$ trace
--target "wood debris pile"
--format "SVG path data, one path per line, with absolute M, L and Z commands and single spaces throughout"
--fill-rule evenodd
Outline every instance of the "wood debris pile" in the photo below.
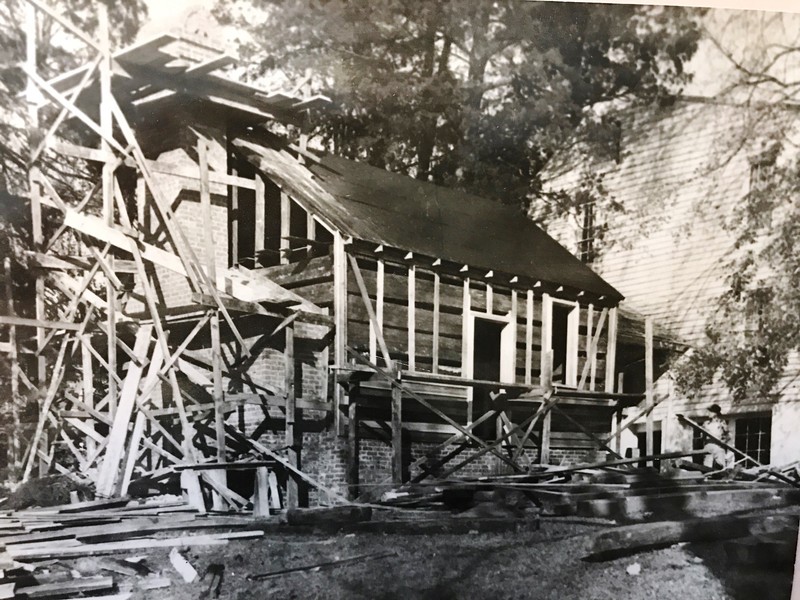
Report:
M 704 469 L 699 465 L 685 463 L 685 457 L 696 453 L 669 453 L 646 457 L 592 463 L 567 467 L 540 466 L 527 474 L 460 479 L 450 479 L 404 486 L 383 495 L 383 505 L 426 510 L 474 510 L 489 502 L 515 510 L 526 505 L 535 506 L 542 516 L 571 516 L 603 518 L 626 522 L 648 520 L 656 518 L 685 519 L 756 509 L 784 507 L 800 502 L 800 492 L 797 481 L 786 477 L 776 477 L 775 469 L 747 470 L 734 468 L 723 472 Z M 675 460 L 684 467 L 657 468 L 640 466 L 649 463 Z
M 0 515 L 0 543 L 4 547 L 0 557 L 0 598 L 74 598 L 100 594 L 120 600 L 131 597 L 133 590 L 154 589 L 171 586 L 171 579 L 148 563 L 148 555 L 156 549 L 171 549 L 170 562 L 184 580 L 196 578 L 197 574 L 179 551 L 183 548 L 228 544 L 229 540 L 261 537 L 264 532 L 255 528 L 253 520 L 242 516 L 200 515 L 177 497 L 138 503 L 122 500 L 97 500 L 66 505 L 9 512 Z

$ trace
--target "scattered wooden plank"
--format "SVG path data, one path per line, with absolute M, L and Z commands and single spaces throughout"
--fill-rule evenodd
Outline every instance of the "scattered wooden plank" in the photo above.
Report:
M 191 564 L 179 551 L 177 547 L 173 547 L 169 554 L 169 558 L 172 565 L 181 576 L 186 583 L 192 583 L 197 577 L 198 573 Z
M 267 466 L 261 466 L 256 468 L 256 479 L 253 500 L 253 516 L 257 518 L 265 518 L 270 516 L 269 489 L 269 472 Z
M 83 593 L 110 590 L 114 588 L 114 582 L 112 577 L 108 576 L 101 576 L 97 577 L 93 577 L 70 580 L 17 588 L 16 595 L 31 598 L 46 598 L 56 596 L 60 597 L 72 593 Z
M 147 538 L 117 542 L 94 544 L 87 544 L 76 547 L 59 549 L 7 550 L 9 556 L 15 560 L 27 561 L 74 558 L 85 556 L 97 556 L 142 549 L 220 545 L 226 545 L 230 539 L 248 539 L 263 536 L 263 531 L 241 531 L 237 532 L 191 536 L 183 536 L 166 539 Z
M 311 508 L 298 508 L 286 510 L 286 519 L 289 524 L 295 526 L 310 526 L 352 523 L 372 520 L 372 508 L 367 506 L 351 505 L 343 506 Z
M 798 528 L 798 517 L 790 515 L 761 515 L 729 516 L 638 524 L 620 527 L 598 533 L 591 538 L 589 551 L 582 559 L 589 561 L 603 561 L 657 548 L 666 547 L 679 542 L 695 542 L 716 541 L 748 536 L 748 535 Z

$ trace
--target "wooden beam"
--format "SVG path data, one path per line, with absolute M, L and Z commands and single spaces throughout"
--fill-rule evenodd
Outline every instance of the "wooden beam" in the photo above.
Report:
M 11 443 L 9 447 L 8 458 L 8 463 L 12 468 L 14 477 L 18 476 L 17 472 L 21 465 L 22 456 L 20 438 L 21 431 L 20 426 L 20 411 L 25 407 L 21 407 L 21 399 L 19 391 L 20 371 L 18 356 L 15 326 L 9 326 L 8 331 L 8 342 L 9 348 L 8 357 L 10 364 L 11 420 L 12 430 L 10 434 Z M 4 257 L 3 262 L 3 273 L 6 307 L 6 311 L 9 316 L 14 316 L 16 313 L 13 296 L 13 284 L 10 257 Z
M 255 193 L 255 219 L 254 223 L 255 231 L 255 251 L 256 255 L 255 264 L 258 264 L 259 252 L 263 251 L 265 247 L 266 206 L 265 184 L 263 178 L 257 174 L 255 180 L 256 184 Z M 241 220 L 237 220 L 237 227 L 241 224 Z
M 587 377 L 590 373 L 593 367 L 596 368 L 596 362 L 597 348 L 599 344 L 599 340 L 603 330 L 608 311 L 605 307 L 601 313 L 597 326 L 589 344 L 588 343 L 587 358 L 577 386 L 577 390 L 584 390 Z M 587 342 L 590 336 L 587 333 Z
M 441 452 L 451 446 L 465 441 L 466 437 L 460 432 L 457 432 L 446 440 L 409 465 L 409 472 L 418 468 L 423 471 L 423 475 L 414 477 L 412 481 L 417 482 L 439 467 L 447 461 L 442 459 Z M 466 429 L 472 431 L 477 427 L 488 420 L 497 416 L 497 411 L 490 410 L 467 426 Z
M 40 77 L 36 72 L 31 70 L 25 65 L 21 63 L 20 67 L 37 86 L 52 100 L 66 110 L 74 117 L 80 121 L 93 132 L 101 137 L 113 148 L 123 154 L 128 155 L 127 151 L 112 137 L 107 138 L 103 128 L 88 116 L 72 102 Z
M 407 343 L 408 349 L 407 355 L 408 357 L 408 369 L 412 371 L 416 370 L 416 277 L 416 267 L 412 264 L 408 270 L 408 292 L 407 317 L 408 339 Z M 434 336 L 438 335 L 435 332 Z
M 394 387 L 400 388 L 402 392 L 415 400 L 424 407 L 431 411 L 447 423 L 458 429 L 461 433 L 480 445 L 485 450 L 494 454 L 504 462 L 513 468 L 518 471 L 522 469 L 516 463 L 494 448 L 494 445 L 490 445 L 485 442 L 476 436 L 469 430 L 455 421 L 414 391 L 393 377 L 392 374 L 384 372 L 382 369 L 373 363 L 371 363 L 352 347 L 348 346 L 347 348 L 352 357 L 358 362 L 373 369 L 379 376 L 387 381 Z
M 636 413 L 628 417 L 623 421 L 619 423 L 618 427 L 613 431 L 610 436 L 602 441 L 607 444 L 618 438 L 624 431 L 628 429 L 643 416 L 645 416 L 651 412 L 657 405 L 663 401 L 666 397 L 664 397 L 655 399 L 651 406 L 646 405 Z
M 402 424 L 402 389 L 398 386 L 392 386 L 391 407 L 391 419 L 392 453 L 391 468 L 392 466 L 392 478 L 394 485 L 398 486 L 403 483 L 403 470 L 402 463 L 403 459 Z M 400 373 L 396 371 L 393 376 L 395 380 L 399 381 Z
M 473 331 L 473 321 L 471 313 L 471 303 L 470 280 L 468 276 L 463 280 L 462 299 L 462 345 L 461 368 L 461 377 L 466 378 L 473 378 L 472 368 L 474 346 Z M 471 388 L 468 392 L 467 407 L 467 424 L 471 423 L 473 419 L 473 396 L 474 392 Z
M 290 323 L 285 329 L 284 368 L 284 387 L 286 395 L 285 424 L 285 442 L 287 449 L 288 460 L 295 470 L 299 469 L 299 443 L 300 437 L 296 435 L 296 416 L 297 418 L 295 379 L 295 335 L 294 324 Z M 294 473 L 290 473 L 287 482 L 286 508 L 297 508 L 299 504 L 299 495 L 298 482 Z
M 146 418 L 142 412 L 137 412 L 132 433 L 128 447 L 127 457 L 119 488 L 119 494 L 121 498 L 127 496 L 128 490 L 139 453 L 138 449 L 143 437 L 146 422 Z
M 80 339 L 81 343 L 82 388 L 83 403 L 89 408 L 94 409 L 94 373 L 92 355 L 90 350 L 91 344 L 91 337 L 87 335 L 82 335 Z M 93 441 L 88 440 L 86 446 L 87 452 L 90 456 L 94 451 L 96 447 Z M 90 427 L 94 427 L 93 423 Z
M 39 455 L 39 446 L 42 441 L 46 442 L 46 435 L 44 431 L 48 416 L 65 371 L 65 363 L 66 353 L 69 343 L 69 338 L 65 337 L 62 341 L 59 350 L 48 385 L 47 393 L 40 405 L 40 412 L 35 431 L 30 445 L 28 457 L 22 476 L 22 482 L 27 481 L 31 473 L 34 463 Z M 92 316 L 92 309 L 88 310 L 78 334 L 82 334 L 86 324 Z
M 383 322 L 385 274 L 385 263 L 379 258 L 377 262 L 376 279 L 376 307 L 375 309 L 376 317 L 375 321 L 370 321 L 369 336 L 369 351 L 370 361 L 377 363 L 377 340 L 379 335 L 383 335 Z
M 280 264 L 289 264 L 290 260 L 290 251 L 291 247 L 289 238 L 291 235 L 291 198 L 281 190 L 280 199 Z
M 329 499 L 347 504 L 349 504 L 348 500 L 339 494 L 335 492 L 293 465 L 290 462 L 257 441 L 243 436 L 237 432 L 234 428 L 227 426 L 228 432 L 238 440 L 247 445 L 257 452 L 265 455 L 273 459 L 284 467 L 316 488 L 327 495 Z
M 26 318 L 9 315 L 0 315 L 0 325 L 21 326 L 68 331 L 79 331 L 80 325 L 75 323 L 62 321 L 52 321 Z
M 520 447 L 523 447 L 532 433 L 539 416 L 546 416 L 551 408 L 557 400 L 557 396 L 553 393 L 552 378 L 552 350 L 543 351 L 544 358 L 540 377 L 542 393 L 542 401 L 533 418 L 529 423 L 520 443 Z M 541 448 L 544 449 L 546 457 L 549 453 L 549 439 L 545 440 L 545 433 L 543 430 Z
M 348 497 L 354 500 L 358 495 L 359 473 L 359 455 L 358 432 L 358 406 L 356 400 L 351 398 L 348 405 L 347 453 L 346 480 L 348 487 Z
M 220 338 L 220 319 L 217 311 L 212 311 L 210 319 L 212 365 L 214 411 L 214 417 L 216 440 L 217 460 L 224 463 L 226 459 L 226 447 L 224 421 L 225 417 L 223 405 L 225 400 L 222 375 L 223 365 L 222 348 Z M 221 482 L 222 486 L 226 484 L 225 480 Z
M 432 349 L 432 373 L 437 374 L 439 370 L 440 317 L 440 301 L 440 276 L 438 272 L 434 272 L 433 314 Z
M 217 281 L 216 270 L 215 249 L 211 209 L 211 194 L 209 184 L 208 143 L 204 138 L 198 138 L 197 147 L 199 169 L 201 209 L 203 238 L 203 247 L 205 255 L 205 262 L 208 274 L 212 281 Z
M 316 240 L 316 221 L 311 212 L 306 211 L 306 235 L 309 242 L 307 253 L 308 258 L 313 258 L 314 254 L 314 243 Z
M 37 0 L 26 0 L 28 4 L 45 13 L 65 28 L 70 33 L 92 48 L 98 51 L 102 51 L 102 46 L 69 20 L 52 9 L 44 3 Z
M 526 314 L 525 337 L 525 364 L 524 383 L 528 385 L 532 383 L 533 342 L 534 297 L 532 290 L 528 289 L 526 295 Z
M 347 257 L 341 232 L 334 232 L 333 255 L 335 335 L 334 344 L 334 368 L 339 369 L 346 367 L 347 357 L 346 351 L 347 335 Z M 334 407 L 333 416 L 335 430 L 340 436 L 343 432 L 342 421 L 340 411 L 344 403 L 345 391 L 343 387 L 336 385 L 334 389 Z
M 229 218 L 230 244 L 230 262 L 232 266 L 238 265 L 239 261 L 238 249 L 239 245 L 239 228 L 240 224 L 239 201 L 239 191 L 237 186 L 232 186 L 231 189 Z M 231 170 L 233 176 L 237 176 L 237 172 L 235 168 Z M 259 180 L 258 175 L 255 180 Z
M 67 109 L 63 107 L 57 116 L 51 123 L 47 131 L 31 155 L 31 164 L 35 164 L 44 149 L 48 147 L 60 152 L 57 146 L 62 144 L 53 140 L 53 136 L 63 122 L 68 113 Z M 88 86 L 96 70 L 100 63 L 101 56 L 97 56 L 87 67 L 81 80 L 77 86 L 71 91 L 68 101 L 74 105 L 80 95 Z M 103 157 L 99 162 L 105 162 L 106 157 Z M 74 146 L 71 144 L 62 143 L 66 146 Z M 101 155 L 103 151 L 94 151 Z
M 349 260 L 351 268 L 353 272 L 364 304 L 367 311 L 370 322 L 376 333 L 379 346 L 385 363 L 389 369 L 393 369 L 394 365 L 380 327 L 362 275 L 356 259 L 352 254 L 346 256 Z
M 128 430 L 143 369 L 136 364 L 128 363 L 128 370 L 121 389 L 120 400 L 109 435 L 110 441 L 97 477 L 96 488 L 97 495 L 101 497 L 111 497 L 114 493 L 127 436 Z M 137 332 L 134 352 L 143 361 L 147 359 L 148 351 L 150 346 L 153 327 L 147 324 Z M 150 369 L 160 368 L 160 364 L 155 366 L 151 363 Z M 163 356 L 154 352 L 153 361 L 159 356 Z
M 615 364 L 616 358 L 617 332 L 617 321 L 618 317 L 616 307 L 609 309 L 608 336 L 606 358 L 605 391 L 613 394 L 616 374 L 616 368 Z
M 510 333 L 510 358 L 511 366 L 509 370 L 511 377 L 510 382 L 517 383 L 517 356 L 518 314 L 519 309 L 518 302 L 518 294 L 516 289 L 511 289 L 511 307 L 508 315 L 509 319 Z M 506 378 L 504 381 L 508 381 Z
M 653 360 L 653 320 L 651 316 L 647 316 L 645 320 L 645 383 L 646 405 L 649 407 L 653 405 L 654 401 Z M 654 453 L 654 433 L 653 410 L 647 412 L 646 423 L 646 455 L 651 457 Z M 652 461 L 648 461 L 647 466 L 653 466 Z
M 547 385 L 552 385 L 552 363 L 550 366 L 549 380 L 545 373 L 546 367 L 545 363 L 546 359 L 546 352 L 552 351 L 553 319 L 553 308 L 552 299 L 549 294 L 545 293 L 542 296 L 542 326 L 541 349 L 540 378 L 543 389 Z

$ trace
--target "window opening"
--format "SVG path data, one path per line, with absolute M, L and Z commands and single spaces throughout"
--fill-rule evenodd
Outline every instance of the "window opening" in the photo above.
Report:
M 763 464 L 769 464 L 770 460 L 771 432 L 771 415 L 754 416 L 737 418 L 734 424 L 735 429 L 734 442 L 735 448 L 754 459 Z

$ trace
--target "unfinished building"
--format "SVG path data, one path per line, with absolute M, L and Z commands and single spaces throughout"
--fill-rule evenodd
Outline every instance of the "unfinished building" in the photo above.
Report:
M 452 475 L 526 472 L 533 464 L 574 462 L 597 450 L 618 455 L 619 434 L 636 416 L 622 423 L 622 409 L 640 403 L 645 395 L 618 393 L 617 339 L 626 335 L 616 311 L 622 295 L 532 223 L 508 207 L 330 155 L 309 151 L 305 139 L 280 133 L 302 123 L 306 110 L 323 109 L 327 100 L 272 93 L 226 79 L 216 72 L 232 59 L 201 42 L 166 34 L 114 53 L 36 1 L 35 5 L 98 52 L 93 62 L 48 82 L 40 79 L 31 60 L 26 74 L 49 104 L 31 108 L 47 135 L 32 149 L 29 197 L 35 249 L 28 258 L 36 276 L 35 303 L 9 298 L 7 315 L 0 317 L 13 374 L 10 461 L 25 480 L 38 464 L 43 471 L 76 470 L 92 478 L 98 497 L 126 496 L 133 485 L 150 486 L 176 476 L 195 505 L 233 508 L 339 502 L 405 482 Z M 94 180 L 55 181 L 38 165 L 44 156 L 75 172 L 96 174 Z M 36 423 L 26 423 L 22 407 L 41 389 Z

